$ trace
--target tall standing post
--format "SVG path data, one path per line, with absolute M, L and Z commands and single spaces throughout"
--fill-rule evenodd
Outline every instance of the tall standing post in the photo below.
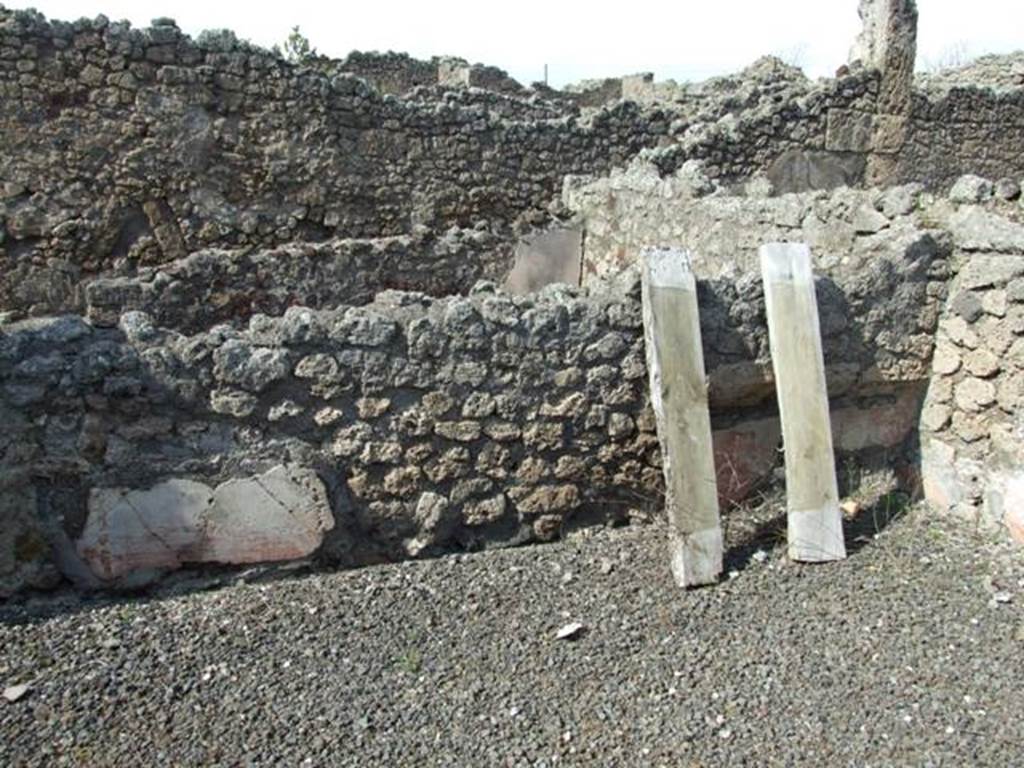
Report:
M 643 319 L 652 406 L 656 417 L 666 489 L 666 508 L 670 531 L 671 568 L 676 581 L 682 588 L 716 583 L 722 571 L 723 538 L 720 522 L 705 371 L 701 339 L 696 286 L 688 252 L 670 249 L 646 249 L 642 254 L 642 293 Z
M 788 553 L 792 561 L 819 562 L 842 559 L 846 556 L 838 494 L 819 321 L 809 247 L 802 243 L 772 243 L 759 248 L 766 304 L 770 346 L 784 443 L 787 505 Z

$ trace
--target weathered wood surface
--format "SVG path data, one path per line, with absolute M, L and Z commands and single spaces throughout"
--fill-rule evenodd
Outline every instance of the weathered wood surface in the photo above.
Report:
M 760 256 L 766 303 L 770 345 L 783 435 L 787 498 L 788 553 L 791 559 L 804 562 L 820 562 L 841 559 L 846 556 L 839 502 L 818 314 L 809 248 L 804 244 L 774 243 L 761 246 Z
M 670 528 L 671 568 L 677 583 L 685 587 L 716 583 L 722 571 L 722 537 L 696 288 L 688 253 L 678 250 L 647 249 L 642 253 L 642 293 L 643 317 L 652 406 L 656 417 L 666 488 L 666 508 Z

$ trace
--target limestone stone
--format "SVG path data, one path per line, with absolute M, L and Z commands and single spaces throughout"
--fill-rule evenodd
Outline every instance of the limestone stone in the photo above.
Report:
M 972 375 L 982 378 L 988 378 L 994 375 L 1000 371 L 1001 367 L 999 358 L 987 349 L 981 348 L 982 349 L 972 350 L 965 354 L 964 361 L 966 368 Z
M 373 441 L 366 443 L 360 456 L 361 462 L 365 464 L 396 464 L 400 463 L 403 451 L 400 443 L 389 441 Z
M 1007 327 L 1014 333 L 1019 335 L 1024 334 L 1024 306 L 1016 305 L 1009 308 L 1004 321 Z
M 958 411 L 953 413 L 952 418 L 952 428 L 958 437 L 966 443 L 976 443 L 987 437 L 989 433 L 987 426 L 980 418 L 972 414 Z
M 1007 285 L 1006 291 L 1008 300 L 1014 303 L 1020 303 L 1024 302 L 1024 279 L 1017 278 L 1010 281 Z
M 964 287 L 973 288 L 1001 285 L 1007 281 L 1024 273 L 1024 260 L 1018 255 L 1024 253 L 1024 225 L 1016 223 L 977 206 L 965 206 L 950 217 L 950 225 L 956 245 L 967 251 L 996 252 L 1002 255 L 977 255 L 972 257 L 968 267 L 968 274 L 963 283 Z
M 964 411 L 973 412 L 979 412 L 996 402 L 996 386 L 989 381 L 977 378 L 968 378 L 955 386 L 954 396 L 957 407 Z
M 940 324 L 940 328 L 948 338 L 958 345 L 970 349 L 974 349 L 978 347 L 980 343 L 977 335 L 962 317 L 956 316 L 952 316 L 944 319 Z
M 465 401 L 462 408 L 462 415 L 467 418 L 472 419 L 484 418 L 493 415 L 496 409 L 496 404 L 493 396 L 485 392 L 473 392 Z
M 449 500 L 446 496 L 432 492 L 426 491 L 419 496 L 413 514 L 418 530 L 417 536 L 405 543 L 407 554 L 416 557 L 426 549 L 437 542 L 442 535 L 450 510 Z
M 215 364 L 214 373 L 220 379 L 250 392 L 261 392 L 274 382 L 285 378 L 290 372 L 287 352 L 282 349 L 273 349 L 252 346 L 240 340 L 230 339 L 213 353 L 213 357 Z
M 383 486 L 386 492 L 392 495 L 402 497 L 407 496 L 417 488 L 422 472 L 418 467 L 410 466 L 397 468 L 389 471 L 384 477 Z
M 217 413 L 233 416 L 237 418 L 246 418 L 254 413 L 258 404 L 257 398 L 247 392 L 231 389 L 216 389 L 210 393 L 210 409 Z
M 981 300 L 983 310 L 988 314 L 1000 318 L 1006 316 L 1008 305 L 1007 290 L 990 290 L 983 294 Z
M 951 378 L 933 378 L 929 384 L 928 391 L 928 402 L 948 404 L 953 401 L 953 392 L 954 380 Z
M 422 397 L 421 405 L 425 413 L 432 417 L 437 418 L 443 416 L 454 407 L 455 403 L 454 399 L 446 393 L 438 391 L 432 391 Z
M 508 508 L 507 500 L 504 494 L 500 494 L 491 498 L 464 504 L 462 512 L 463 518 L 468 526 L 480 526 L 495 522 L 504 517 Z
M 391 405 L 391 400 L 387 398 L 379 398 L 365 397 L 356 400 L 356 407 L 360 418 L 365 419 L 369 419 L 379 417 L 388 411 Z
M 867 205 L 863 205 L 855 212 L 852 222 L 855 231 L 859 234 L 874 234 L 889 226 L 889 221 L 884 214 L 872 207 Z
M 958 178 L 951 188 L 949 194 L 950 200 L 957 203 L 966 204 L 973 204 L 980 203 L 992 196 L 995 188 L 990 180 L 971 174 L 967 174 Z
M 962 361 L 959 353 L 955 347 L 949 344 L 945 344 L 940 342 L 935 349 L 932 363 L 934 372 L 943 375 L 951 375 L 961 368 Z
M 922 189 L 921 184 L 909 184 L 892 188 L 886 191 L 882 198 L 882 212 L 890 219 L 911 214 L 917 206 Z
M 588 411 L 585 420 L 585 426 L 587 429 L 602 428 L 607 424 L 609 412 L 607 406 L 598 404 L 591 407 Z
M 933 402 L 928 404 L 922 409 L 921 416 L 921 424 L 923 428 L 933 432 L 938 432 L 945 428 L 948 424 L 952 415 L 952 411 L 948 405 Z
M 532 529 L 535 537 L 540 541 L 553 541 L 561 535 L 564 518 L 560 515 L 541 515 L 532 523 Z
M 553 423 L 535 422 L 523 432 L 523 440 L 527 447 L 536 450 L 552 450 L 561 447 L 564 437 L 564 426 L 560 423 Z
M 305 408 L 291 400 L 285 400 L 280 403 L 276 404 L 269 409 L 267 418 L 271 422 L 277 422 L 289 418 L 293 418 L 303 413 Z
M 1018 338 L 1013 342 L 1008 351 L 1006 357 L 1018 368 L 1024 368 L 1024 339 Z
M 462 504 L 468 500 L 481 497 L 493 491 L 494 487 L 494 483 L 491 479 L 483 477 L 470 477 L 458 481 L 453 485 L 449 494 L 452 504 Z
M 462 421 L 449 421 L 437 422 L 434 427 L 435 433 L 448 439 L 460 442 L 471 442 L 477 439 L 481 436 L 482 430 L 480 423 L 476 421 L 468 420 Z
M 989 350 L 998 357 L 1002 358 L 1009 352 L 1016 340 L 1016 336 L 1002 318 L 986 317 L 979 321 L 975 326 L 975 330 L 985 348 Z
M 515 505 L 521 513 L 529 515 L 571 511 L 580 505 L 580 496 L 578 487 L 572 484 L 540 486 L 515 499 Z
M 583 373 L 578 367 L 570 367 L 556 372 L 553 379 L 555 386 L 561 388 L 578 386 L 583 380 Z
M 522 431 L 519 426 L 509 422 L 497 421 L 487 421 L 483 427 L 483 432 L 492 439 L 501 442 L 508 442 L 517 440 L 520 438 Z
M 338 408 L 330 407 L 325 407 L 317 411 L 314 415 L 314 423 L 318 426 L 324 427 L 332 425 L 336 423 L 344 418 L 344 412 Z
M 635 430 L 635 424 L 632 418 L 628 414 L 618 413 L 614 413 L 610 415 L 608 425 L 608 435 L 614 439 L 626 437 L 632 434 Z
M 544 403 L 541 407 L 539 412 L 542 417 L 573 417 L 578 416 L 584 413 L 588 406 L 586 395 L 581 392 L 576 392 L 565 397 L 555 404 Z
M 1024 404 L 1024 373 L 1014 372 L 1013 374 L 1001 376 L 998 382 L 997 400 L 999 407 L 1008 413 L 1014 414 L 1022 411 Z

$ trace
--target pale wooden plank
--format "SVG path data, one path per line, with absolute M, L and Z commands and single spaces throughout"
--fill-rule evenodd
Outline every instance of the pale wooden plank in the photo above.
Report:
M 760 256 L 766 303 L 770 346 L 783 435 L 787 497 L 788 554 L 791 559 L 804 562 L 820 562 L 842 559 L 846 556 L 838 494 L 819 321 L 809 247 L 798 243 L 771 243 L 761 247 Z
M 652 406 L 656 417 L 666 488 L 666 507 L 670 530 L 671 568 L 677 584 L 684 587 L 716 583 L 722 571 L 722 539 L 696 288 L 688 254 L 682 250 L 648 249 L 642 253 L 642 287 L 643 317 Z

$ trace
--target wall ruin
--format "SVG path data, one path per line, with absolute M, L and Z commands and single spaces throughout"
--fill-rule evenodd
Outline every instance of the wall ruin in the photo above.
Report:
M 307 559 L 346 566 L 551 538 L 573 524 L 624 520 L 658 510 L 662 489 L 659 450 L 648 399 L 635 256 L 643 246 L 681 246 L 694 251 L 720 492 L 727 506 L 772 482 L 782 457 L 755 249 L 768 240 L 807 242 L 814 255 L 835 441 L 846 491 L 856 490 L 861 468 L 947 509 L 1023 531 L 1015 511 L 1024 485 L 1016 452 L 1018 285 L 1023 276 L 1018 177 L 1023 176 L 1024 88 L 908 80 L 913 3 L 874 0 L 903 44 L 817 84 L 775 59 L 762 59 L 739 75 L 692 86 L 627 76 L 568 90 L 524 89 L 497 70 L 447 58 L 424 63 L 398 54 L 364 54 L 297 67 L 221 32 L 190 40 L 166 19 L 145 31 L 100 19 L 67 24 L 0 8 L 0 95 L 10 107 L 0 117 L 0 396 L 0 594 L 68 579 L 83 587 L 135 587 L 178 567 Z M 1003 181 L 957 177 L 970 168 Z

